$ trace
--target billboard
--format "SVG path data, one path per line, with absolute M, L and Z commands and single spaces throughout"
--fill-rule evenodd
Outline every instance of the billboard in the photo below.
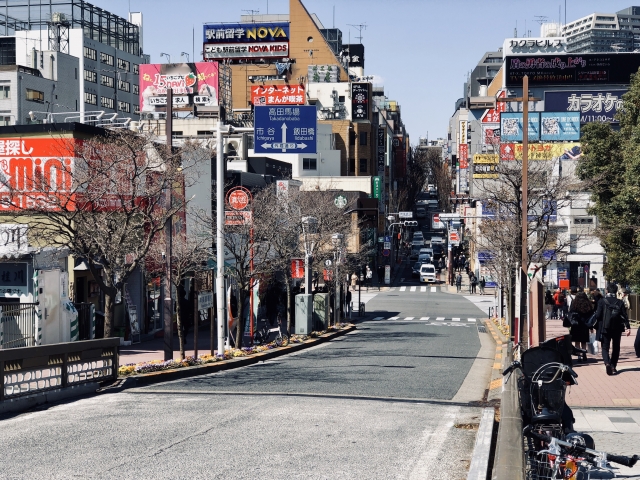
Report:
M 346 50 L 347 56 L 346 54 L 347 62 L 349 67 L 357 67 L 364 68 L 364 44 L 347 44 L 343 46 L 343 50 Z
M 303 85 L 266 85 L 261 86 L 255 86 L 251 88 L 251 101 L 254 106 L 285 105 L 303 105 L 305 102 L 305 89 Z
M 460 144 L 458 148 L 458 155 L 459 167 L 460 169 L 464 169 L 468 168 L 468 154 L 469 150 L 468 148 L 468 144 L 464 143 L 466 144 Z
M 167 88 L 173 88 L 173 106 L 185 106 L 195 105 L 210 106 L 218 106 L 218 85 L 219 75 L 217 62 L 200 62 L 198 63 L 163 64 L 140 64 L 139 68 L 140 76 L 140 92 L 139 99 L 141 112 L 148 112 L 165 111 Z
M 307 73 L 308 83 L 337 83 L 340 78 L 340 67 L 337 65 L 309 65 Z
M 567 142 L 563 143 L 537 143 L 528 145 L 528 160 L 577 160 L 581 155 L 581 148 L 580 143 L 574 142 Z M 522 160 L 523 147 L 522 144 L 512 143 L 502 143 L 500 146 L 500 160 L 507 161 Z
M 504 112 L 500 114 L 500 121 L 501 129 L 500 136 L 502 141 L 512 142 L 515 141 L 523 141 L 523 113 L 508 113 Z M 528 116 L 528 137 L 529 141 L 534 141 L 539 140 L 540 115 L 536 112 L 530 112 Z
M 622 97 L 628 90 L 606 89 L 599 90 L 579 90 L 557 91 L 546 91 L 544 99 L 545 101 L 545 111 L 564 112 L 579 112 L 580 116 L 580 123 L 584 124 L 592 122 L 619 123 L 614 117 L 617 112 L 622 109 L 623 102 Z
M 289 57 L 289 24 L 285 21 L 275 23 L 262 23 L 240 24 L 233 23 L 223 24 L 203 24 L 203 53 L 205 59 L 240 59 L 274 57 L 279 58 Z
M 630 84 L 630 76 L 638 71 L 640 64 L 640 53 L 603 53 L 601 54 L 551 55 L 531 55 L 507 56 L 505 63 L 506 70 L 505 79 L 507 87 L 515 87 L 522 86 L 523 76 L 529 76 L 529 86 L 556 85 L 582 85 L 591 86 L 595 84 Z
M 356 121 L 361 120 L 369 120 L 369 83 L 351 83 L 352 113 L 352 120 Z
M 496 168 L 500 160 L 498 154 L 475 154 L 473 157 L 473 178 L 482 178 L 486 179 L 493 178 L 498 178 L 499 176 Z
M 580 114 L 576 112 L 567 112 L 563 113 L 551 112 L 542 112 L 540 115 L 540 141 L 571 141 L 580 139 Z

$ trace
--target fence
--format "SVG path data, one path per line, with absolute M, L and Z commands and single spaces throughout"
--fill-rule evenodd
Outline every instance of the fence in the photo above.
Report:
M 117 379 L 119 337 L 98 340 L 80 341 L 50 345 L 0 350 L 0 401 L 83 384 Z
M 636 294 L 633 294 L 628 297 L 630 304 L 631 308 L 629 314 L 629 320 L 631 321 L 640 322 L 640 312 L 637 311 L 640 306 L 640 296 Z
M 37 303 L 0 303 L 0 349 L 6 349 L 35 346 L 36 318 L 36 309 Z
M 95 334 L 93 330 L 94 330 L 93 314 L 93 303 L 73 303 L 78 313 L 79 336 L 79 340 L 88 340 L 92 339 Z

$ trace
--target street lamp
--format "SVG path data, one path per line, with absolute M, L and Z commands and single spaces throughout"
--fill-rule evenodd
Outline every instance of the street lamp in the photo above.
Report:
M 171 63 L 171 59 L 169 54 L 165 53 L 160 53 L 161 58 L 162 56 L 166 56 L 168 60 L 167 64 L 168 63 Z
M 334 259 L 335 265 L 334 280 L 335 284 L 334 313 L 334 325 L 338 324 L 341 319 L 340 314 L 340 307 L 342 304 L 341 300 L 342 294 L 342 283 L 340 279 L 339 269 L 339 265 L 341 262 L 342 247 L 344 235 L 339 233 L 332 234 L 332 243 L 335 249 Z
M 181 57 L 186 56 L 187 58 L 187 63 L 189 63 L 189 54 L 186 52 L 181 52 Z
M 315 242 L 313 238 L 317 233 L 318 225 L 318 221 L 315 217 L 308 216 L 302 217 L 301 221 L 303 232 L 305 256 L 305 294 L 312 294 L 312 272 L 311 274 L 313 259 L 313 251 L 315 247 Z

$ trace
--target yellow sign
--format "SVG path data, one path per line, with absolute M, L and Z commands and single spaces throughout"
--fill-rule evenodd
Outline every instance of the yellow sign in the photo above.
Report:
M 499 155 L 495 154 L 474 154 L 473 159 L 473 163 L 476 164 L 498 164 L 499 162 Z
M 566 143 L 533 143 L 528 145 L 528 156 L 529 160 L 553 160 L 559 158 L 569 160 L 573 160 L 579 158 L 581 154 L 580 142 L 568 142 Z M 500 145 L 501 160 L 522 160 L 523 147 L 522 144 L 505 143 Z
M 495 179 L 499 178 L 499 174 L 495 173 L 474 173 L 472 178 L 479 179 Z

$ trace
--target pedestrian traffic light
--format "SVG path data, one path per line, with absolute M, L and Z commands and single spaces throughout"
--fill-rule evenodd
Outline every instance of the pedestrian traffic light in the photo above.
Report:
M 416 227 L 418 226 L 418 222 L 416 221 L 404 221 L 404 226 L 407 227 Z

